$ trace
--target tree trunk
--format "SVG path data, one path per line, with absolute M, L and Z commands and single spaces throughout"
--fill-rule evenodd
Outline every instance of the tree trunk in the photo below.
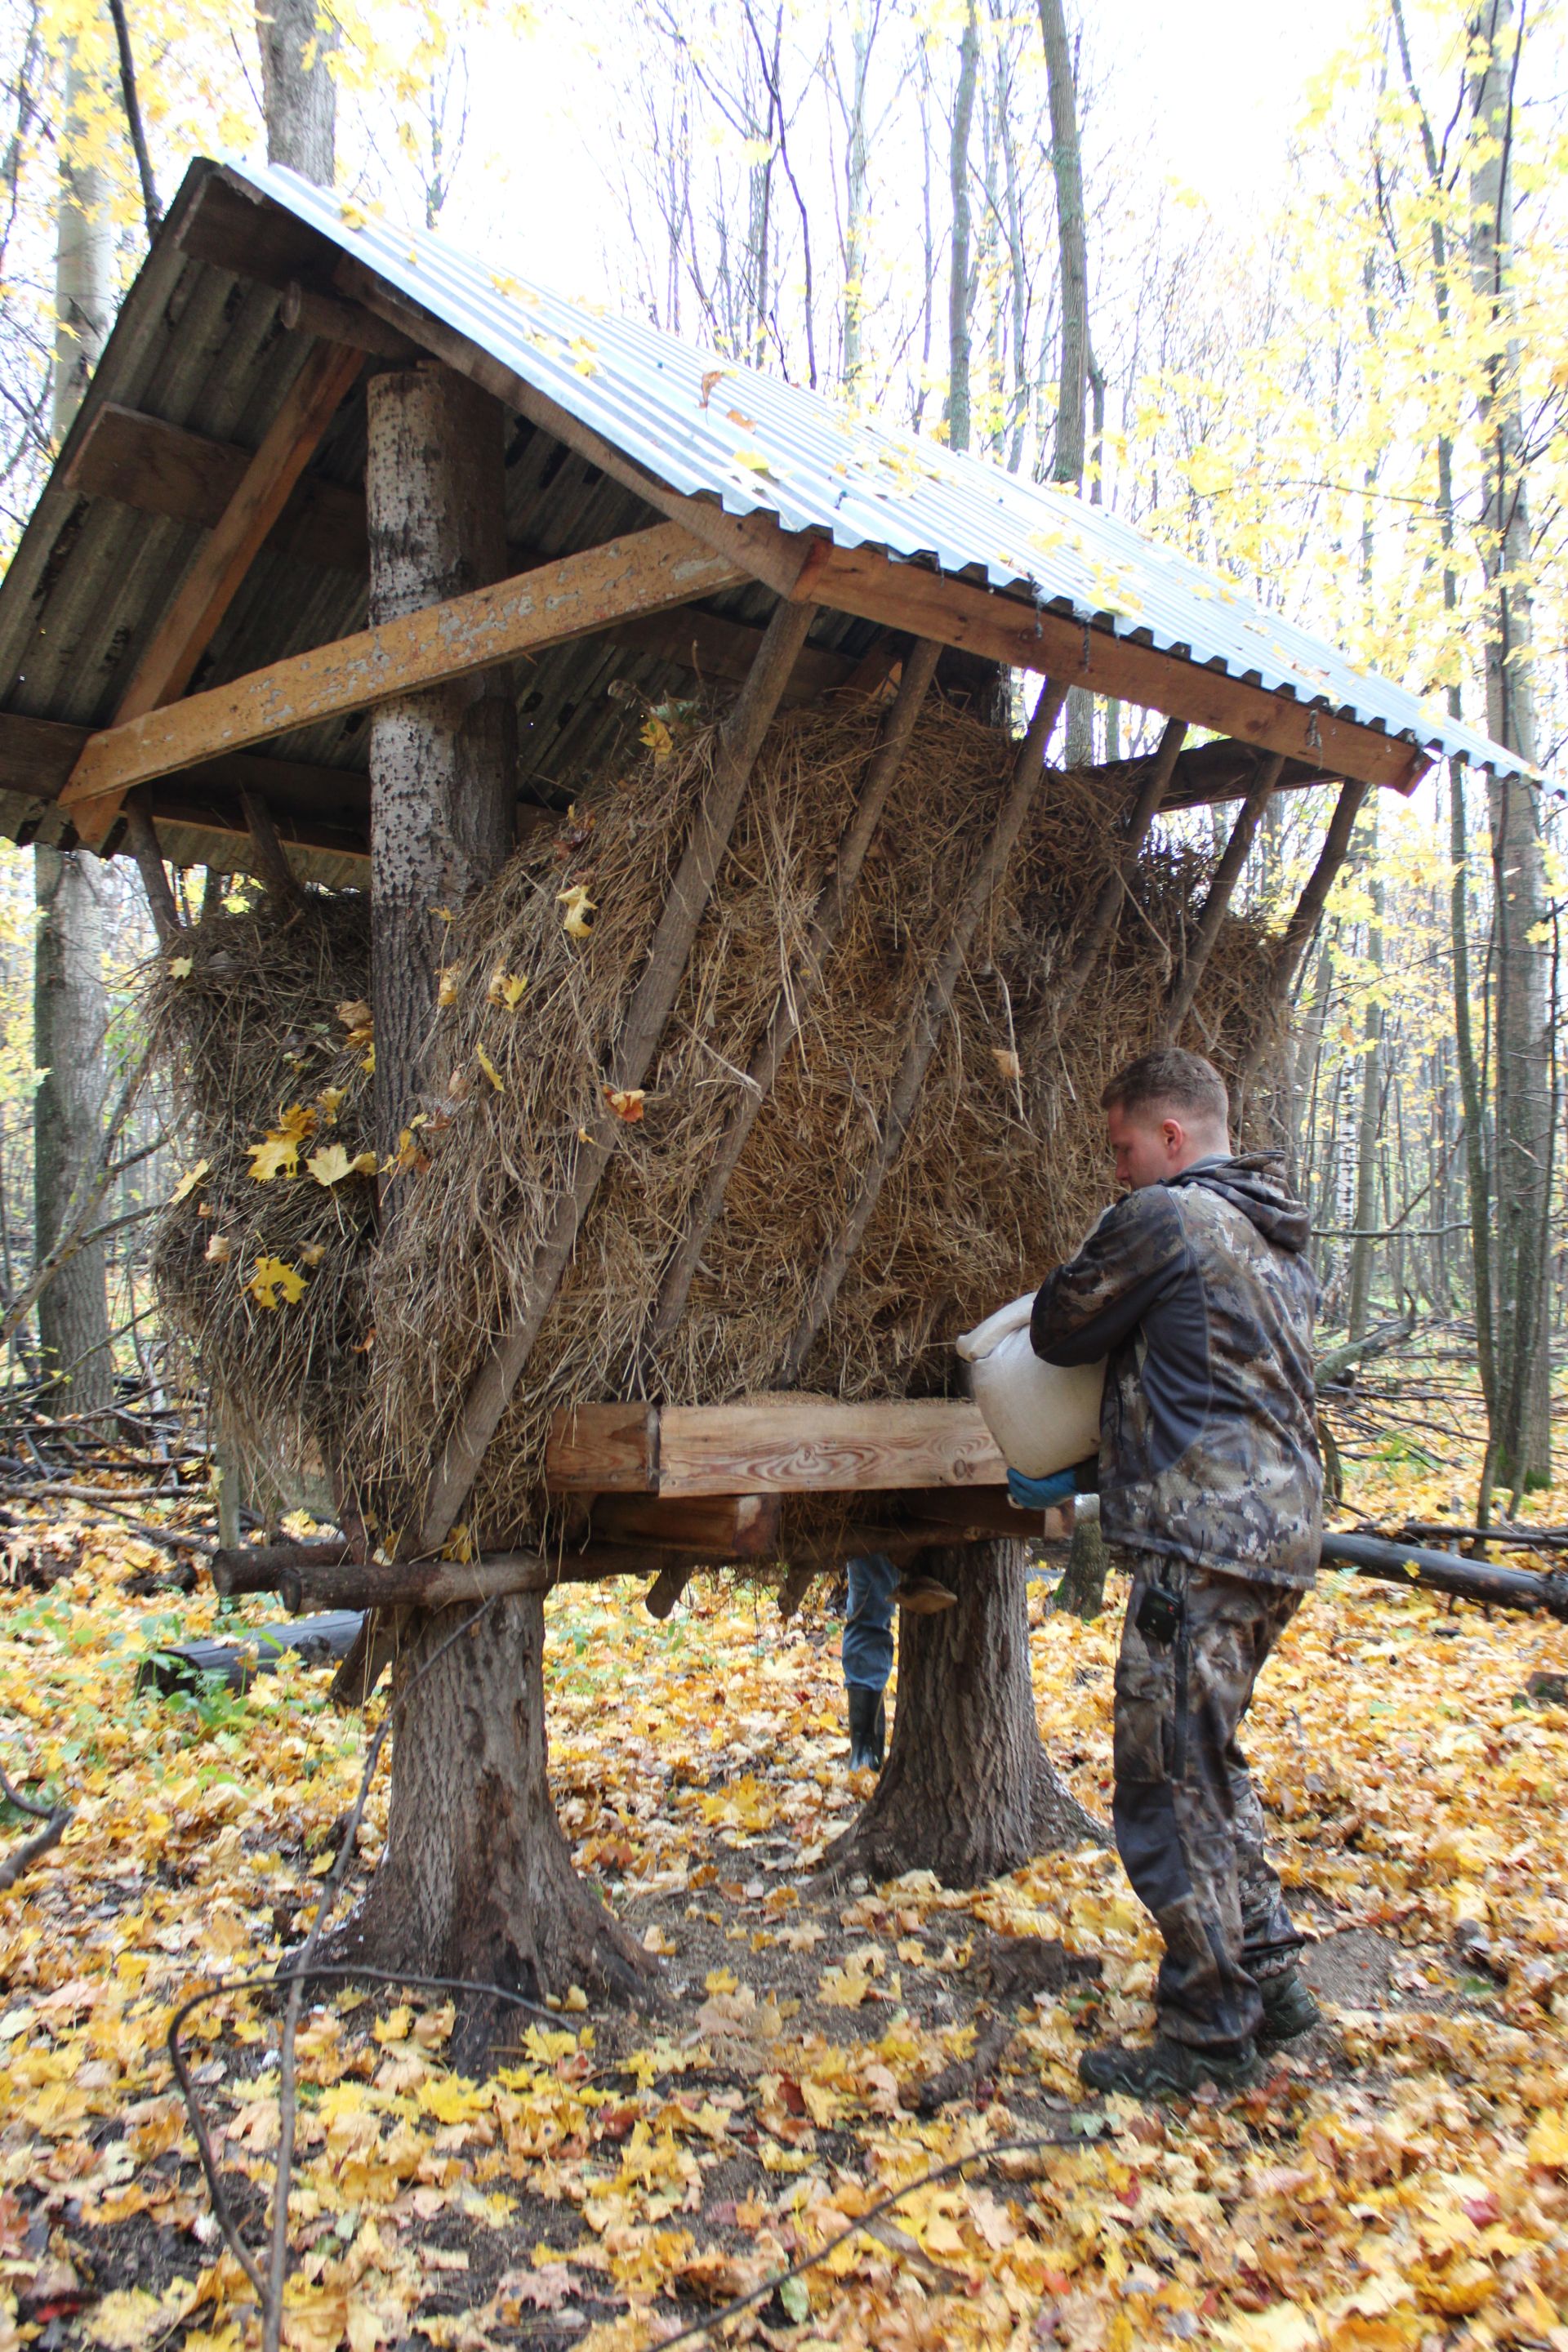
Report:
M 462 1622 L 452 1611 L 411 1615 L 403 1634 L 387 1847 L 363 1910 L 334 1940 L 334 1957 L 494 1983 L 535 1999 L 574 1984 L 622 1992 L 652 1965 L 575 1878 L 549 1798 L 545 1763 L 542 1601 L 533 1594 L 494 1601 L 472 1638 L 461 1640 L 416 1684 L 413 1677 Z M 503 679 L 478 677 L 378 707 L 371 733 L 373 996 L 378 1139 L 390 1152 L 416 1106 L 435 996 L 443 908 L 458 909 L 494 872 L 511 845 L 515 801 L 512 706 Z M 370 379 L 366 478 L 373 621 L 384 620 L 493 581 L 504 567 L 502 407 L 494 398 L 439 364 L 424 363 Z M 473 1999 L 464 2006 L 459 2063 L 479 2064 L 506 2011 Z M 395 1208 L 406 1178 L 392 1178 L 386 1198 Z
M 395 1151 L 424 1086 L 422 1057 L 436 1001 L 444 910 L 457 910 L 489 877 L 512 845 L 515 819 L 515 711 L 503 678 L 482 675 L 379 706 L 373 716 L 370 753 L 373 791 L 372 887 L 377 1140 L 384 1158 Z M 366 478 L 371 572 L 370 619 L 378 624 L 491 583 L 505 573 L 503 411 L 493 396 L 437 362 L 369 378 Z
M 961 43 L 950 154 L 950 181 L 952 213 L 950 266 L 949 310 L 950 377 L 948 408 L 949 445 L 955 450 L 968 450 L 971 435 L 971 341 L 970 320 L 971 280 L 971 205 L 969 189 L 969 148 L 977 73 L 979 41 L 973 0 L 970 0 Z
M 1495 1165 L 1497 1255 L 1495 1348 L 1499 1418 L 1493 1433 L 1498 1481 L 1519 1494 L 1551 1479 L 1548 1256 L 1554 1128 L 1549 902 L 1536 786 L 1527 778 L 1489 782 L 1495 910 L 1497 1150 Z M 1489 726 L 1493 737 L 1533 764 L 1538 757 L 1532 656 L 1532 550 L 1519 357 L 1513 339 L 1511 152 L 1514 79 L 1523 27 L 1510 2 L 1489 10 L 1488 45 L 1472 90 L 1480 155 L 1470 186 L 1472 281 L 1496 328 L 1508 333 L 1489 355 L 1480 404 L 1485 466 L 1483 522 L 1491 609 L 1487 651 Z
M 420 1682 L 395 1729 L 386 1845 L 366 1902 L 333 1942 L 332 1961 L 468 1979 L 540 2000 L 577 1985 L 626 1996 L 651 1972 L 651 1962 L 577 1876 L 552 1808 L 546 1774 L 542 1600 L 538 1594 L 515 1594 L 491 1603 L 470 1637 L 459 1640 Z M 516 2020 L 504 2005 L 479 2000 L 464 2005 L 452 2060 L 466 2071 L 482 2070 L 495 2032 Z M 423 1616 L 399 1658 L 394 1698 L 462 1622 L 466 1606 Z
M 1374 877 L 1372 885 L 1372 910 L 1367 950 L 1373 974 L 1372 997 L 1366 1007 L 1363 1026 L 1364 1050 L 1356 1150 L 1357 1170 L 1349 1278 L 1348 1336 L 1353 1340 L 1363 1339 L 1369 1327 L 1374 1244 L 1370 1236 L 1378 1225 L 1378 1173 L 1384 1087 L 1383 1008 L 1379 994 L 1383 957 L 1383 887 Z M 1374 861 L 1377 843 L 1375 812 L 1367 854 Z
M 1099 1495 L 1083 1495 L 1077 1497 L 1068 1560 L 1054 1599 L 1054 1610 L 1090 1622 L 1103 1612 L 1108 1556 L 1101 1531 Z
M 335 87 L 328 59 L 337 42 L 331 22 L 315 0 L 268 0 L 255 11 L 261 64 L 268 163 L 286 165 L 317 185 L 331 187 L 335 176 Z
M 78 1177 L 100 1149 L 104 1088 L 102 1050 L 108 1009 L 101 971 L 101 919 L 96 858 L 40 845 L 35 851 L 35 897 L 38 918 L 35 949 L 34 1059 L 44 1074 L 34 1102 L 35 1257 L 40 1261 L 53 1244 Z M 52 424 L 57 445 L 70 427 L 109 332 L 112 314 L 113 226 L 104 174 L 82 157 L 89 149 L 94 86 L 71 50 L 67 66 L 57 233 L 57 331 Z M 43 1369 L 70 1376 L 57 1402 L 66 1411 L 101 1410 L 112 1397 L 104 1253 L 100 1243 L 79 1251 L 61 1269 L 38 1301 L 37 1318 Z
M 85 853 L 65 854 L 41 845 L 35 850 L 35 890 L 39 919 L 35 950 L 34 1049 L 37 1065 L 43 1072 L 35 1101 L 35 1242 L 38 1260 L 54 1245 L 78 1179 L 101 1150 L 105 1078 L 102 1049 L 108 1006 L 101 973 L 101 916 L 93 869 L 99 863 Z M 37 1312 L 43 1370 L 62 1377 L 56 1403 L 66 1412 L 99 1412 L 112 1401 L 113 1366 L 109 1340 L 104 1246 L 94 1242 L 72 1255 L 39 1297 Z
M 1001 1541 L 921 1552 L 910 1570 L 936 1577 L 959 1594 L 957 1606 L 938 1615 L 905 1615 L 900 1622 L 897 1693 L 890 1752 L 872 1798 L 857 1824 L 829 1848 L 824 1864 L 840 1873 L 860 1872 L 880 1882 L 913 1869 L 931 1869 L 947 1886 L 971 1886 L 1012 1871 L 1037 1853 L 1084 1842 L 1104 1843 L 1108 1832 L 1068 1790 L 1039 1738 L 1031 1683 L 1025 1556 L 1021 1543 Z
M 1060 364 L 1052 479 L 1081 491 L 1085 466 L 1086 397 L 1090 361 L 1086 220 L 1073 65 L 1062 0 L 1037 0 L 1047 64 L 1062 299 Z M 1065 760 L 1068 769 L 1092 761 L 1092 694 L 1079 688 L 1069 695 Z

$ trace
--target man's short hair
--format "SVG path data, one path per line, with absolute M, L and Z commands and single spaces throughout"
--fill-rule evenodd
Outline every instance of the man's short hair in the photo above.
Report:
M 1228 1125 L 1228 1097 L 1225 1082 L 1216 1068 L 1205 1057 L 1180 1048 L 1161 1048 L 1144 1054 L 1120 1070 L 1104 1088 L 1100 1101 L 1102 1110 L 1119 1107 L 1130 1117 L 1151 1111 L 1171 1112 L 1202 1121 Z

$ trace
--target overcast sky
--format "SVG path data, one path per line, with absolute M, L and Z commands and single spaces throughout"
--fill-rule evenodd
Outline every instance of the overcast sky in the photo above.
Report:
M 1114 111 L 1119 146 L 1131 125 L 1152 167 L 1200 196 L 1222 219 L 1254 222 L 1280 189 L 1280 152 L 1305 105 L 1305 83 L 1327 61 L 1364 11 L 1360 0 L 1095 0 L 1091 37 L 1105 108 Z M 505 254 L 517 267 L 565 292 L 599 299 L 606 292 L 602 249 L 622 233 L 605 190 L 595 151 L 608 131 L 582 33 L 563 10 L 544 5 L 532 36 L 475 48 L 468 154 L 442 226 L 468 247 Z M 486 150 L 506 158 L 507 186 L 500 205 L 479 159 Z

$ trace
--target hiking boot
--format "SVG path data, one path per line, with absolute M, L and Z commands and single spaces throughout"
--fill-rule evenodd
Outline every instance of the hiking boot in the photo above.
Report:
M 1143 2049 L 1113 2042 L 1088 2052 L 1079 2059 L 1079 2077 L 1087 2088 L 1104 2094 L 1144 2099 L 1190 2095 L 1209 2085 L 1225 2090 L 1241 2089 L 1258 2079 L 1258 2072 L 1255 2045 L 1248 2040 L 1226 2053 L 1197 2048 L 1160 2036 Z
M 1294 1965 L 1286 1970 L 1258 1981 L 1265 2014 L 1257 2037 L 1259 2049 L 1269 2050 L 1304 2036 L 1322 2021 L 1322 2013 Z
M 851 1751 L 849 1764 L 852 1770 L 867 1769 L 879 1771 L 883 1759 L 885 1709 L 882 1693 L 867 1686 L 851 1684 L 847 1686 Z

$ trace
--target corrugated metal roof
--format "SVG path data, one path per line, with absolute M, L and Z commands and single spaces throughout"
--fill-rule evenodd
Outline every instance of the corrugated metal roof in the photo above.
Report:
M 568 299 L 531 278 L 462 253 L 437 234 L 397 226 L 277 168 L 242 169 L 234 174 L 323 235 L 595 432 L 676 492 L 716 498 L 731 515 L 773 515 L 787 531 L 826 531 L 842 549 L 873 548 L 896 560 L 931 559 L 947 574 L 981 572 L 994 589 L 1026 592 L 1038 603 L 1434 751 L 1503 773 L 1525 772 L 1518 758 L 1401 687 L 1354 667 L 1330 645 L 1258 604 L 1242 591 L 1105 510 L 847 408 L 805 388 L 710 355 L 646 323 Z

